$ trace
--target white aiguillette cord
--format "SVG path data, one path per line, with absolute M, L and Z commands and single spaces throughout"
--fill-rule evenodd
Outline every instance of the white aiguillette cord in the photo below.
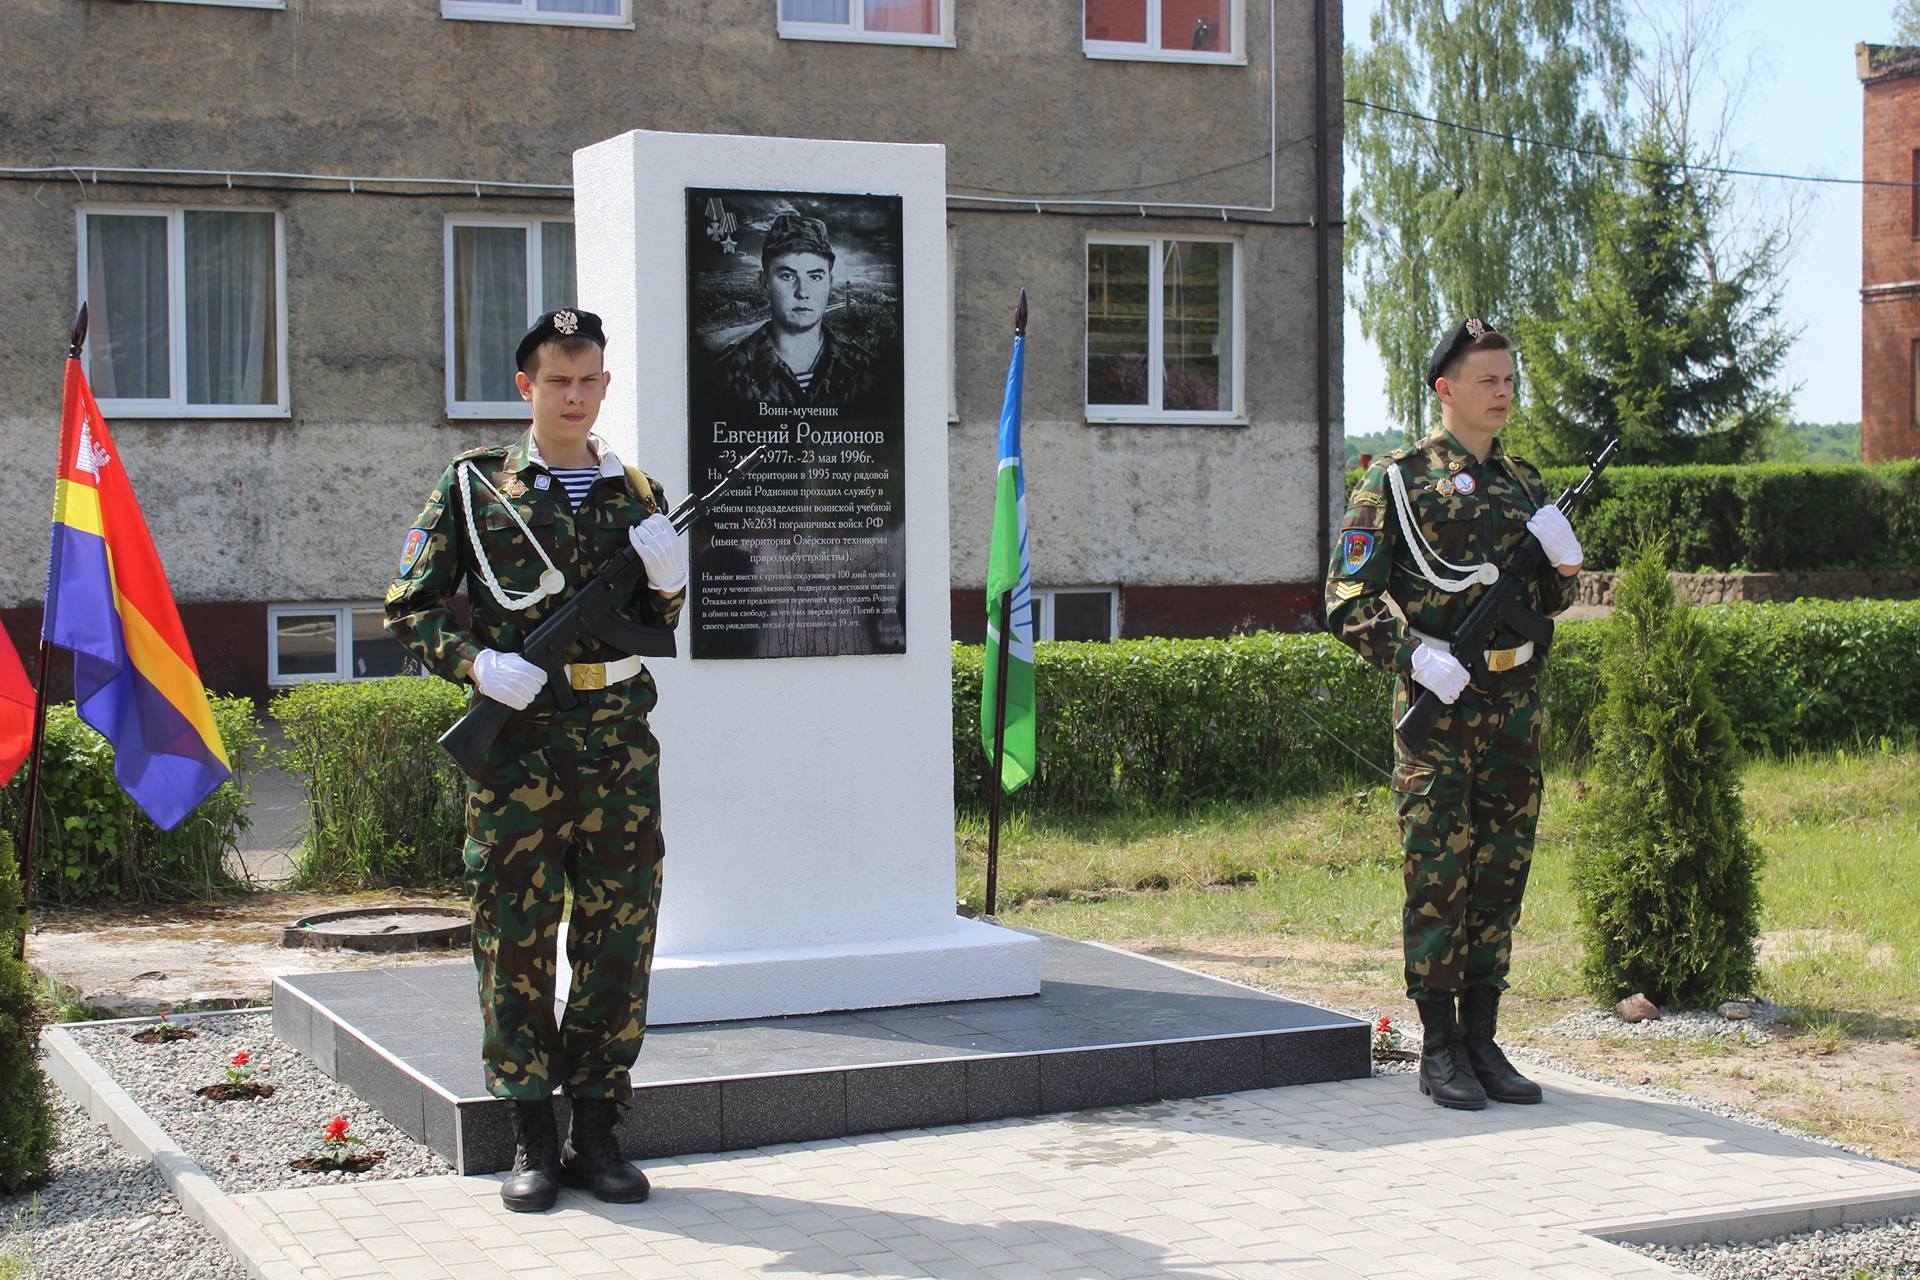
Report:
M 1403 529 L 1407 534 L 1407 545 L 1422 576 L 1436 588 L 1453 594 L 1475 585 L 1491 585 L 1499 580 L 1499 567 L 1491 562 L 1476 566 L 1459 565 L 1445 560 L 1426 542 L 1414 518 L 1404 479 L 1398 467 L 1390 462 L 1386 468 Z M 1468 576 L 1456 579 L 1439 577 L 1427 563 L 1426 553 L 1443 566 Z
M 549 558 L 544 549 L 512 504 L 469 462 L 461 462 L 459 472 L 462 482 L 460 488 L 467 532 L 484 583 L 501 607 L 515 611 L 522 611 L 565 589 L 565 578 Z M 538 585 L 533 592 L 518 596 L 506 592 L 496 578 L 477 532 L 471 495 L 471 482 L 476 479 L 499 500 L 544 566 Z

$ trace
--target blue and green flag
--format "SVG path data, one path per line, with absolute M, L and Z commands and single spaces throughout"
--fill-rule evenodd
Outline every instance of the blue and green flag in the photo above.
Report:
M 990 761 L 993 757 L 996 707 L 1002 646 L 1006 647 L 1006 698 L 1001 784 L 1010 793 L 1032 779 L 1037 763 L 1034 661 L 1034 620 L 1021 441 L 1024 336 L 1015 335 L 999 431 L 997 490 L 986 589 L 987 631 L 981 719 L 982 741 Z M 1001 635 L 1002 597 L 1011 597 L 1008 634 Z

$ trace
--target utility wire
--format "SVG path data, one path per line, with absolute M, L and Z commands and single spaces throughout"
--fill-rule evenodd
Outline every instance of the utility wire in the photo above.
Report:
M 1678 161 L 1651 161 L 1609 150 L 1541 139 L 1476 126 L 1353 98 L 1344 98 L 1346 104 L 1490 138 L 1604 159 L 1633 163 L 1652 164 L 1662 168 L 1721 175 L 1829 185 L 1894 187 L 1908 189 L 1920 188 L 1920 183 L 1909 181 L 1830 177 L 1709 165 Z

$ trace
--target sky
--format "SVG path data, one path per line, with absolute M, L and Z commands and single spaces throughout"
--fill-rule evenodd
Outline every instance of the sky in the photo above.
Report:
M 1855 72 L 1854 44 L 1890 42 L 1894 0 L 1732 0 L 1735 13 L 1729 32 L 1731 49 L 1743 61 L 1749 52 L 1758 59 L 1757 83 L 1732 137 L 1738 167 L 1837 177 L 1860 177 L 1863 93 Z M 1795 387 L 1794 417 L 1813 422 L 1858 421 L 1860 401 L 1860 187 L 1795 184 L 1812 194 L 1787 272 L 1781 319 L 1801 332 L 1787 359 L 1785 383 Z M 1351 300 L 1355 282 L 1349 277 L 1345 328 L 1345 420 L 1348 433 L 1365 434 L 1388 428 L 1383 369 L 1377 353 L 1362 335 Z M 1364 43 L 1377 0 L 1341 0 L 1348 43 Z

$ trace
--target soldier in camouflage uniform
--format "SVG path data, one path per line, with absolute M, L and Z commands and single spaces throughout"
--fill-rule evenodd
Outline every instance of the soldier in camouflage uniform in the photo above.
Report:
M 612 1134 L 642 1039 L 660 893 L 658 746 L 646 723 L 658 695 L 642 661 L 588 637 L 571 654 L 566 674 L 580 701 L 572 710 L 559 709 L 544 672 L 517 654 L 530 630 L 623 549 L 635 547 L 648 576 L 626 611 L 635 624 L 672 626 L 682 607 L 687 572 L 661 487 L 590 434 L 606 389 L 601 324 L 591 312 L 564 310 L 543 315 L 519 345 L 517 384 L 533 408 L 532 429 L 513 444 L 470 450 L 448 467 L 407 536 L 399 572 L 386 595 L 387 628 L 433 672 L 517 709 L 468 786 L 464 859 L 473 908 L 473 945 L 484 1025 L 483 1059 L 489 1092 L 515 1102 L 516 1164 L 501 1193 L 509 1209 L 538 1212 L 553 1205 L 561 1181 L 617 1202 L 645 1199 L 647 1178 L 622 1158 Z M 556 940 L 567 886 L 575 894 L 566 944 L 573 975 L 563 1021 L 555 1020 Z M 572 1099 L 572 1123 L 564 1150 L 558 1142 L 550 1096 L 558 1086 Z M 464 585 L 472 616 L 463 626 L 451 606 Z
M 1496 563 L 1530 535 L 1547 551 L 1546 568 L 1524 591 L 1525 604 L 1547 616 L 1572 603 L 1581 548 L 1535 467 L 1504 451 L 1498 436 L 1512 401 L 1514 365 L 1507 338 L 1472 318 L 1441 340 L 1429 364 L 1427 381 L 1441 403 L 1442 431 L 1374 461 L 1351 496 L 1327 578 L 1325 598 L 1330 628 L 1371 663 L 1395 673 L 1393 716 L 1396 724 L 1424 687 L 1448 704 L 1429 742 L 1412 748 L 1396 735 L 1394 781 L 1405 859 L 1403 935 L 1407 992 L 1418 1008 L 1424 1028 L 1420 1088 L 1442 1106 L 1479 1110 L 1488 1101 L 1538 1103 L 1541 1090 L 1514 1070 L 1493 1039 L 1533 847 L 1541 794 L 1539 668 L 1531 644 L 1509 631 L 1491 641 L 1484 687 L 1450 653 L 1447 641 L 1497 574 Z
M 836 259 L 823 220 L 792 213 L 776 215 L 766 233 L 760 278 L 769 303 L 770 319 L 717 356 L 703 391 L 713 400 L 702 412 L 737 426 L 759 421 L 759 406 L 838 408 L 837 419 L 862 419 L 877 413 L 897 413 L 897 394 L 889 401 L 874 360 L 868 352 L 839 334 L 825 319 L 830 301 Z

